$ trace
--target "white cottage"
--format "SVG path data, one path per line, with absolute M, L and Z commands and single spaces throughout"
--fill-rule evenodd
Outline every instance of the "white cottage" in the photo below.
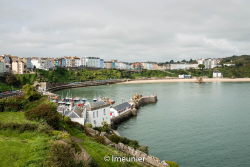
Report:
M 86 123 L 88 123 L 92 124 L 93 127 L 99 127 L 103 126 L 104 121 L 110 125 L 111 124 L 110 107 L 111 107 L 110 104 L 101 100 L 97 100 L 99 101 L 92 102 L 86 105 L 87 109 L 86 118 Z
M 120 104 L 116 106 L 115 106 L 110 109 L 111 115 L 110 113 L 111 117 L 111 118 L 116 117 L 122 114 L 127 112 L 128 111 L 132 109 L 132 105 L 130 103 L 126 102 Z

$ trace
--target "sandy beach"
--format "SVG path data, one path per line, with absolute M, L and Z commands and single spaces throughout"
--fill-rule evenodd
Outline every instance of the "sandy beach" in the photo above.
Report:
M 179 78 L 172 79 L 166 78 L 168 79 L 156 79 L 140 80 L 133 80 L 125 82 L 119 83 L 117 84 L 132 84 L 149 83 L 164 83 L 181 82 L 198 82 L 196 78 L 186 79 L 177 79 Z M 234 78 L 236 79 L 228 78 L 203 78 L 203 82 L 250 82 L 250 78 Z

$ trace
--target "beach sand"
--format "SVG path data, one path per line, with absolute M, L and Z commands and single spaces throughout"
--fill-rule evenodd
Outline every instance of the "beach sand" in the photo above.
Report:
M 181 79 L 175 78 L 177 79 L 156 79 L 140 80 L 133 80 L 125 82 L 119 83 L 117 84 L 132 84 L 149 83 L 164 83 L 181 82 L 197 82 L 199 81 L 195 78 L 187 79 Z M 228 78 L 203 78 L 203 82 L 250 82 L 250 78 L 234 78 L 236 79 Z

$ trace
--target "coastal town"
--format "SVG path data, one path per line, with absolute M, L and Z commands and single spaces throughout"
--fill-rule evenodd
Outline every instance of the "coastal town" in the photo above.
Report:
M 19 57 L 5 54 L 0 56 L 0 73 L 11 72 L 14 74 L 18 74 L 31 73 L 36 69 L 47 70 L 55 69 L 56 67 L 74 69 L 88 68 L 93 69 L 106 69 L 129 70 L 133 70 L 137 71 L 144 70 L 158 70 L 162 71 L 169 70 L 194 69 L 204 68 L 205 69 L 211 69 L 222 66 L 220 65 L 221 58 L 213 58 L 193 60 L 188 61 L 184 60 L 175 62 L 172 60 L 166 63 L 146 62 L 135 62 L 131 63 L 119 61 L 120 60 L 115 60 L 107 61 L 98 57 L 72 57 L 52 58 L 30 57 Z M 234 64 L 227 63 L 223 66 L 234 66 Z M 205 65 L 201 66 L 198 65 Z

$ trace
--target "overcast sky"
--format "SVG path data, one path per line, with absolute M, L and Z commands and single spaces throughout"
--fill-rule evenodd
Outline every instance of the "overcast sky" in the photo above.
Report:
M 131 0 L 25 0 L 0 0 L 0 54 L 10 54 L 23 57 L 34 56 L 50 57 L 71 56 L 96 56 L 106 59 L 104 60 L 116 59 L 124 61 L 160 61 L 164 62 L 172 59 L 176 60 L 215 57 L 225 57 L 233 55 L 250 54 L 250 0 Z

